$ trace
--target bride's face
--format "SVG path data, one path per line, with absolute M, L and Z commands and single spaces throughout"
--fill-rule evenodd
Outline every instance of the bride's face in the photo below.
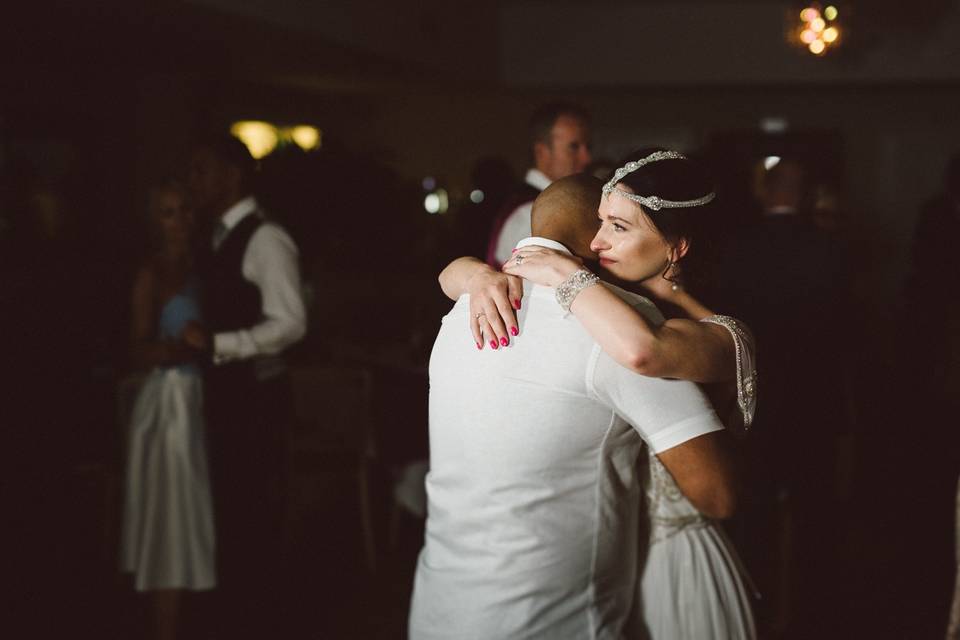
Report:
M 665 271 L 671 259 L 673 248 L 654 225 L 638 204 L 614 192 L 602 197 L 598 212 L 601 226 L 591 244 L 591 249 L 599 255 L 601 265 L 615 276 L 625 281 L 640 282 L 659 276 Z M 618 188 L 629 192 L 629 187 L 618 184 Z

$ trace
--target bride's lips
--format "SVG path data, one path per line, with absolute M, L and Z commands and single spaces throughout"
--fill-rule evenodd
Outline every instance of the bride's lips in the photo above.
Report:
M 617 261 L 608 258 L 602 257 L 600 257 L 599 261 L 602 266 L 607 266 L 616 262 Z

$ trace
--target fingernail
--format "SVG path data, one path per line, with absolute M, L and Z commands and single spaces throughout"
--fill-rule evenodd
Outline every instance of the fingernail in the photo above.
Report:
M 491 340 L 490 343 L 492 349 L 496 349 L 498 348 L 498 344 L 496 340 Z
M 517 327 L 512 327 L 511 326 L 510 331 L 513 336 L 517 336 L 519 332 Z
M 517 251 L 517 250 L 515 247 L 513 250 L 512 248 L 512 253 L 516 253 Z
M 513 301 L 513 305 L 516 310 L 519 310 L 521 307 L 521 303 L 520 299 L 516 299 Z
M 503 346 L 507 346 L 509 342 L 508 338 L 506 337 L 501 337 L 500 340 L 500 344 Z
M 480 350 L 481 350 L 483 345 L 482 344 L 481 342 L 477 342 L 476 345 L 477 349 Z

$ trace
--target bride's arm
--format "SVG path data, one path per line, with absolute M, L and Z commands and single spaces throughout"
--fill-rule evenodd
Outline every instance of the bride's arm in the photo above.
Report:
M 655 328 L 631 306 L 605 286 L 589 286 L 576 296 L 570 309 L 604 351 L 620 364 L 642 375 L 689 380 L 697 382 L 715 382 L 732 380 L 736 375 L 736 361 L 735 346 L 728 331 L 720 326 L 688 319 L 672 319 Z M 536 247 L 526 247 L 521 265 L 512 260 L 503 266 L 505 272 L 530 279 L 539 284 L 555 287 L 581 267 L 575 259 L 553 250 Z M 685 292 L 670 299 L 693 317 L 700 319 L 713 314 Z
M 131 324 L 129 354 L 132 367 L 139 369 L 170 365 L 189 361 L 196 356 L 191 350 L 181 343 L 169 340 L 159 340 L 154 338 L 156 313 L 155 296 L 155 276 L 150 268 L 142 268 L 136 276 L 131 299 Z
M 632 307 L 604 286 L 593 286 L 581 291 L 571 306 L 571 311 L 606 352 L 620 364 L 638 373 L 649 376 L 681 379 L 704 383 L 730 380 L 735 377 L 735 350 L 729 332 L 721 326 L 684 319 L 671 319 L 657 327 L 652 325 Z

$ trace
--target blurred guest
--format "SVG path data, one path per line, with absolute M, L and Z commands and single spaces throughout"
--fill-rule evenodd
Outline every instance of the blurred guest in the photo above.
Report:
M 507 198 L 511 196 L 516 178 L 510 165 L 502 157 L 484 157 L 477 162 L 471 173 L 471 191 L 469 200 L 456 214 L 456 246 L 451 253 L 456 256 L 463 255 L 483 257 L 486 253 L 491 226 L 496 215 L 503 207 Z
M 191 156 L 189 184 L 199 212 L 214 226 L 211 250 L 203 271 L 205 326 L 188 324 L 183 337 L 190 345 L 209 352 L 211 363 L 206 375 L 207 413 L 210 426 L 217 528 L 220 538 L 218 563 L 227 624 L 232 624 L 232 636 L 267 637 L 272 630 L 266 626 L 276 620 L 277 568 L 280 560 L 281 484 L 285 432 L 289 424 L 291 391 L 282 353 L 306 334 L 306 313 L 302 297 L 297 246 L 284 229 L 267 217 L 250 191 L 256 164 L 246 147 L 235 138 L 225 135 L 206 137 L 197 143 Z
M 194 264 L 191 237 L 193 215 L 186 205 L 185 193 L 178 184 L 168 183 L 151 191 L 149 204 L 150 252 L 136 276 L 132 297 L 131 352 L 136 365 L 150 370 L 136 398 L 129 427 L 125 502 L 122 537 L 122 569 L 134 574 L 134 588 L 151 594 L 156 638 L 169 639 L 176 638 L 182 590 L 207 590 L 215 587 L 214 526 L 205 442 L 201 371 L 192 361 L 199 354 L 180 339 L 186 324 L 199 321 L 198 284 L 193 273 Z
M 836 499 L 836 462 L 840 447 L 838 436 L 849 428 L 844 419 L 844 368 L 849 347 L 843 327 L 846 312 L 847 256 L 835 239 L 817 228 L 811 217 L 806 168 L 795 159 L 785 158 L 762 175 L 758 193 L 761 209 L 759 219 L 733 237 L 722 265 L 719 296 L 737 316 L 752 326 L 764 365 L 764 384 L 760 387 L 758 404 L 761 408 L 754 437 L 746 441 L 748 479 L 738 528 L 740 543 L 766 597 L 769 624 L 781 631 L 794 616 L 787 603 L 803 601 L 822 580 L 815 567 L 827 571 L 831 561 L 826 551 L 834 547 L 828 527 L 824 527 Z M 794 556 L 806 559 L 802 566 L 791 561 Z
M 533 202 L 539 193 L 555 180 L 583 171 L 591 162 L 589 119 L 588 113 L 579 106 L 567 103 L 551 103 L 542 106 L 535 111 L 529 123 L 529 131 L 533 165 L 527 172 L 524 184 L 505 203 L 499 215 L 494 221 L 487 252 L 487 263 L 498 268 L 509 259 L 516 243 L 531 234 L 531 212 Z
M 960 234 L 960 152 L 951 158 L 945 171 L 942 191 L 922 206 L 916 227 L 912 252 L 912 265 L 906 288 L 907 305 L 915 327 L 915 339 L 920 341 L 911 350 L 918 366 L 922 367 L 917 374 L 922 379 L 925 393 L 932 394 L 939 401 L 960 399 L 960 298 L 947 292 L 955 291 L 960 278 L 960 254 L 956 249 L 956 241 Z
M 915 448 L 904 451 L 904 444 L 898 440 L 894 449 L 909 481 L 910 495 L 923 495 L 925 500 L 906 503 L 911 522 L 923 522 L 926 526 L 922 532 L 904 531 L 904 537 L 913 536 L 911 560 L 916 565 L 917 577 L 928 601 L 937 603 L 937 609 L 946 604 L 939 599 L 949 592 L 952 566 L 946 562 L 955 549 L 950 534 L 953 527 L 955 482 L 960 462 L 960 435 L 943 417 L 955 416 L 960 407 L 960 298 L 957 294 L 960 277 L 960 258 L 956 246 L 960 231 L 960 152 L 949 158 L 939 192 L 921 206 L 915 230 L 910 271 L 906 281 L 898 344 L 899 354 L 897 388 L 902 393 L 901 420 L 916 427 Z M 954 603 L 955 615 L 960 608 L 960 603 Z

